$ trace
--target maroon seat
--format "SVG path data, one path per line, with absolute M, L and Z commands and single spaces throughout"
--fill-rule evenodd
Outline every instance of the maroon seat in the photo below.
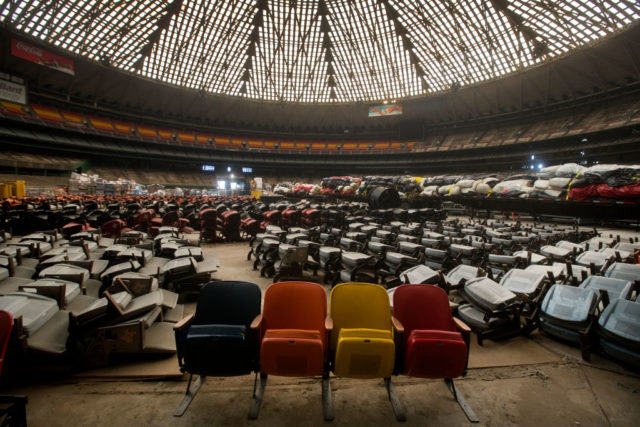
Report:
M 200 228 L 201 238 L 207 240 L 216 241 L 217 237 L 217 219 L 218 215 L 216 210 L 211 208 L 207 208 L 202 210 L 199 215 L 200 221 Z
M 26 426 L 26 411 L 27 397 L 20 395 L 0 395 L 0 419 L 2 419 L 2 425 L 15 426 Z M 2 371 L 6 352 L 14 323 L 13 315 L 9 312 L 0 309 L 0 374 Z
M 12 329 L 13 329 L 13 316 L 9 311 L 0 310 L 0 373 L 1 373 L 5 358 L 5 355 Z
M 263 212 L 263 220 L 260 227 L 263 231 L 267 225 L 273 225 L 280 226 L 282 219 L 282 213 L 278 210 L 273 210 L 269 211 Z
M 103 237 L 113 238 L 119 238 L 122 232 L 128 230 L 124 221 L 120 219 L 115 219 L 106 222 L 102 225 L 101 229 Z
M 241 232 L 250 237 L 254 239 L 260 230 L 260 222 L 255 219 L 251 218 L 246 218 L 241 220 L 240 229 Z
M 228 210 L 219 214 L 218 221 L 218 229 L 221 233 L 226 241 L 237 241 L 241 240 L 240 235 L 241 216 L 238 211 L 232 210 Z
M 162 226 L 167 226 L 171 227 L 178 228 L 180 227 L 179 216 L 180 216 L 178 211 L 170 211 L 165 214 L 162 219 Z
M 285 209 L 282 213 L 282 224 L 287 228 L 300 226 L 301 216 L 301 212 L 295 209 Z
M 155 216 L 155 211 L 152 209 L 147 209 L 142 211 L 135 216 L 133 225 L 135 230 L 143 231 L 148 232 L 152 225 L 152 221 Z
M 321 219 L 321 212 L 318 210 L 313 208 L 310 208 L 302 210 L 301 215 L 301 221 L 302 225 L 308 228 L 314 227 L 320 225 Z
M 447 294 L 443 289 L 433 285 L 403 285 L 396 288 L 393 298 L 394 317 L 402 323 L 403 331 L 400 350 L 404 353 L 402 371 L 405 375 L 422 378 L 443 378 L 471 422 L 478 419 L 456 389 L 452 379 L 464 375 L 468 364 L 470 328 L 452 315 Z
M 68 238 L 74 234 L 81 233 L 79 232 L 85 231 L 89 228 L 87 224 L 78 223 L 74 222 L 72 222 L 63 226 L 61 230 L 62 235 L 66 238 Z

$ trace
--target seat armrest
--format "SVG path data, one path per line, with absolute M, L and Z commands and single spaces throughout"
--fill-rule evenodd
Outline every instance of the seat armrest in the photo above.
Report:
M 262 314 L 258 314 L 254 319 L 251 324 L 250 327 L 252 329 L 257 329 L 261 327 L 262 319 L 263 319 Z
M 333 330 L 333 318 L 328 315 L 325 319 L 325 330 L 328 331 L 328 332 Z
M 183 329 L 190 323 L 194 316 L 194 314 L 190 314 L 182 319 L 172 327 L 176 331 Z
M 453 316 L 453 320 L 455 325 L 459 332 L 468 334 L 472 332 L 469 326 L 460 319 Z
M 400 321 L 396 318 L 393 315 L 391 318 L 393 326 L 395 330 L 398 334 L 403 334 L 404 332 L 404 328 Z

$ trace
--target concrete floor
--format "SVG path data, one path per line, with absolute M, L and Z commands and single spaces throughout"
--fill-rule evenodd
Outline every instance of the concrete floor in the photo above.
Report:
M 172 412 L 182 399 L 186 386 L 186 376 L 179 380 L 130 378 L 126 379 L 79 378 L 67 375 L 2 385 L 1 394 L 24 394 L 28 396 L 27 416 L 29 424 L 37 426 L 164 425 L 270 425 L 287 426 L 328 424 L 322 420 L 321 385 L 320 379 L 270 377 L 259 419 L 253 422 L 247 419 L 253 387 L 253 376 L 208 379 L 183 417 L 174 419 Z M 640 375 L 625 369 L 616 363 L 595 354 L 591 363 L 583 362 L 578 350 L 536 333 L 529 338 L 515 339 L 495 345 L 485 344 L 483 360 L 499 359 L 505 348 L 524 344 L 537 347 L 553 356 L 551 362 L 533 363 L 517 356 L 505 366 L 472 368 L 466 377 L 455 381 L 480 419 L 480 425 L 493 426 L 517 425 L 580 426 L 636 426 L 640 417 Z M 333 378 L 331 382 L 335 416 L 334 425 L 384 425 L 397 424 L 381 380 L 361 380 Z M 442 381 L 401 377 L 393 378 L 399 396 L 406 409 L 408 425 L 470 425 Z M 206 250 L 215 252 L 220 259 L 221 269 L 215 276 L 220 279 L 253 281 L 265 289 L 271 282 L 252 270 L 250 262 L 246 261 L 247 243 L 203 245 Z M 186 310 L 194 310 L 194 303 L 189 303 Z

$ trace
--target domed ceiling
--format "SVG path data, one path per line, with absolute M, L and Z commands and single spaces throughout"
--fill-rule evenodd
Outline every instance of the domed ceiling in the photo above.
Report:
M 0 3 L 0 19 L 4 25 L 71 52 L 140 76 L 209 93 L 280 102 L 317 103 L 389 101 L 441 92 L 471 85 L 533 66 L 595 41 L 640 19 L 640 4 L 636 1 L 603 0 L 585 1 L 559 0 L 444 0 L 434 1 L 370 0 L 121 0 L 77 0 L 55 1 L 25 0 Z

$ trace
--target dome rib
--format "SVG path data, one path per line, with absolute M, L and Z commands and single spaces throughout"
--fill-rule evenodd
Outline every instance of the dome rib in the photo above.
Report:
M 69 0 L 62 2 L 27 0 L 0 4 L 0 20 L 6 25 L 65 50 L 122 70 L 167 83 L 205 92 L 279 102 L 314 103 L 387 101 L 448 91 L 506 75 L 558 57 L 619 30 L 640 19 L 640 4 L 626 0 L 591 1 L 577 0 L 455 0 L 433 1 L 377 0 L 149 0 L 109 1 Z

